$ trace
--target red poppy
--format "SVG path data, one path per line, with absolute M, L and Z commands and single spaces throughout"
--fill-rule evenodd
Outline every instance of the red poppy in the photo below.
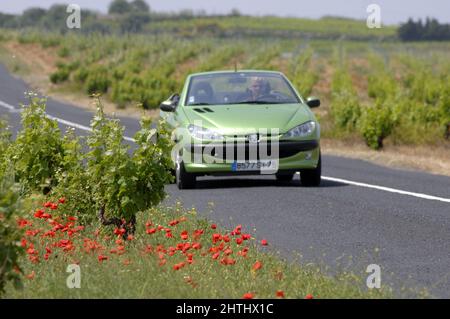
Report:
M 279 289 L 276 293 L 276 297 L 279 298 L 284 298 L 285 296 L 284 291 L 280 290 Z
M 123 236 L 126 232 L 127 231 L 123 228 L 115 228 L 114 230 L 114 234 L 119 236 Z
M 130 241 L 134 240 L 134 236 L 130 234 L 127 236 L 127 240 Z
M 211 227 L 211 229 L 216 229 L 217 227 L 217 225 L 216 224 L 212 224 Z
M 44 213 L 44 211 L 40 209 L 36 210 L 36 211 L 34 215 L 34 217 L 38 218 L 42 218 L 42 216 Z
M 232 250 L 228 248 L 229 249 L 227 249 L 223 252 L 225 253 L 223 254 L 227 256 L 232 254 L 234 252 Z
M 305 299 L 314 299 L 313 295 L 311 294 L 307 294 L 305 297 Z
M 32 271 L 30 274 L 26 275 L 26 278 L 32 280 L 35 278 L 35 271 Z
M 47 202 L 42 205 L 46 208 L 47 208 L 51 207 L 53 203 L 49 202 Z
M 98 261 L 101 262 L 102 262 L 109 259 L 109 257 L 107 256 L 102 255 L 98 255 Z
M 236 240 L 235 240 L 237 245 L 241 245 L 243 241 L 243 239 L 241 238 L 236 238 Z
M 147 221 L 145 225 L 146 228 L 150 228 L 148 227 L 152 226 L 152 222 L 151 221 Z
M 151 229 L 146 229 L 146 233 L 148 234 L 152 234 L 156 233 L 156 229 L 154 228 L 149 228 Z
M 259 261 L 255 262 L 255 263 L 252 268 L 254 271 L 260 270 L 262 267 L 262 263 Z
M 214 259 L 218 259 L 218 258 L 220 255 L 220 253 L 218 252 L 212 255 L 213 260 Z
M 51 204 L 50 208 L 51 210 L 55 210 L 58 209 L 58 205 L 54 203 L 52 204 Z
M 69 216 L 68 219 L 70 221 L 76 221 L 77 219 L 77 217 Z
M 226 235 L 224 236 L 222 237 L 224 238 L 222 238 L 224 242 L 228 243 L 229 241 L 230 243 L 230 237 Z
M 193 243 L 192 246 L 192 248 L 198 250 L 202 248 L 200 247 L 202 247 L 200 243 Z
M 188 233 L 186 230 L 182 232 L 181 235 L 181 239 L 183 240 L 187 240 L 188 238 Z
M 64 197 L 62 197 L 58 199 L 58 202 L 62 204 L 64 204 L 66 202 L 66 198 Z
M 174 226 L 178 224 L 180 222 L 177 220 L 173 220 L 169 222 L 169 226 L 173 227 Z
M 264 240 L 261 240 L 261 245 L 266 246 L 268 245 L 268 241 L 266 239 L 262 239 Z
M 254 298 L 254 294 L 252 293 L 245 293 L 242 298 L 243 299 L 252 299 Z
M 249 234 L 242 234 L 241 238 L 244 240 L 248 240 L 251 239 L 251 235 Z

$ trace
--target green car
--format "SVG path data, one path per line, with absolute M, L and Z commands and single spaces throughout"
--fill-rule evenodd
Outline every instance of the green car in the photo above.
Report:
M 242 70 L 198 73 L 188 76 L 181 95 L 175 94 L 160 105 L 161 115 L 173 130 L 173 138 L 175 145 L 172 154 L 177 185 L 180 189 L 195 188 L 197 176 L 210 175 L 249 175 L 270 174 L 275 176 L 277 180 L 284 182 L 291 181 L 299 171 L 301 184 L 305 186 L 319 186 L 321 179 L 320 127 L 310 108 L 320 106 L 320 100 L 312 97 L 305 100 L 281 72 Z

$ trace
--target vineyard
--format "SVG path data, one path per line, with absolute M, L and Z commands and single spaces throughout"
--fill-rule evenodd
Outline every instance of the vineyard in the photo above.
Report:
M 21 45 L 36 44 L 53 53 L 55 71 L 47 76 L 55 88 L 73 91 L 87 96 L 98 93 L 121 109 L 138 105 L 145 109 L 154 109 L 171 94 L 181 90 L 186 76 L 193 72 L 227 69 L 262 69 L 279 70 L 285 73 L 304 97 L 314 94 L 321 98 L 324 106 L 318 111 L 325 137 L 345 139 L 355 138 L 364 140 L 370 148 L 381 149 L 385 140 L 393 144 L 439 144 L 450 138 L 449 69 L 449 43 L 421 43 L 373 42 L 314 40 L 239 38 L 230 39 L 202 36 L 193 38 L 164 35 L 157 36 L 151 35 L 106 36 L 98 35 L 66 35 L 26 32 L 20 33 L 6 32 L 1 42 L 16 41 Z

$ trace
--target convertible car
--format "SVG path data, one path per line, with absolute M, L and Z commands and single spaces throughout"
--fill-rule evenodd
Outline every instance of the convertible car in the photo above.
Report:
M 312 96 L 305 100 L 296 90 L 286 77 L 281 72 L 244 70 L 199 73 L 188 76 L 181 94 L 174 94 L 160 105 L 161 115 L 173 130 L 173 138 L 175 145 L 172 155 L 177 185 L 180 189 L 195 188 L 197 176 L 208 175 L 248 175 L 269 174 L 274 175 L 277 180 L 284 182 L 291 181 L 299 171 L 302 186 L 319 186 L 321 178 L 320 127 L 311 109 L 320 105 L 320 100 Z

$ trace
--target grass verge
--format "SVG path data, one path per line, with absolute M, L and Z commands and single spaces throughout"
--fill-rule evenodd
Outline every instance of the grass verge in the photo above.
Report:
M 65 203 L 40 205 L 45 198 L 39 196 L 25 201 L 28 213 L 17 221 L 26 232 L 21 244 L 26 251 L 20 263 L 23 275 L 23 289 L 16 290 L 10 283 L 6 288 L 5 298 L 226 298 L 342 298 L 388 298 L 393 296 L 390 289 L 366 289 L 363 279 L 348 272 L 331 276 L 325 275 L 316 265 L 302 265 L 284 260 L 270 250 L 270 241 L 266 246 L 263 240 L 258 241 L 245 231 L 245 226 L 238 225 L 231 231 L 218 228 L 206 219 L 198 217 L 195 209 L 187 210 L 178 205 L 171 207 L 160 207 L 141 214 L 136 232 L 131 238 L 124 238 L 121 229 L 104 229 L 100 231 L 95 225 L 79 226 L 76 220 L 64 207 Z M 81 276 L 81 289 L 69 289 L 66 284 L 69 275 L 66 271 L 69 264 L 79 264 Z

